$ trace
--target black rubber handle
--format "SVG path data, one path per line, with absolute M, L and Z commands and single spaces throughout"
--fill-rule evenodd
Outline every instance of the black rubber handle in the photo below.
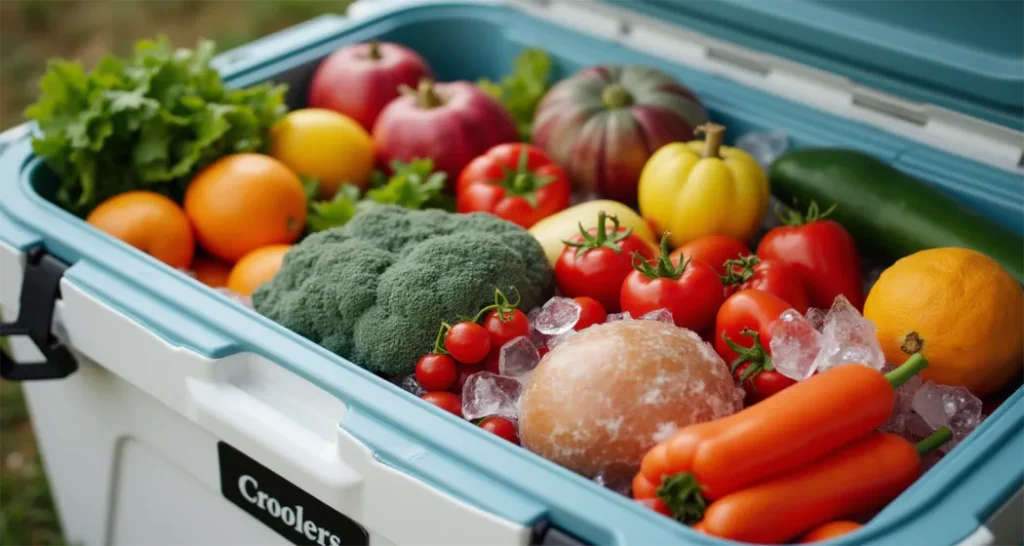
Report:
M 60 281 L 68 266 L 47 252 L 40 246 L 27 251 L 26 263 L 21 290 L 19 316 L 14 322 L 0 324 L 0 337 L 27 336 L 33 341 L 45 359 L 39 362 L 18 363 L 4 351 L 0 351 L 0 377 L 14 381 L 57 379 L 66 377 L 78 369 L 77 361 L 66 347 L 51 332 L 56 301 L 60 298 Z

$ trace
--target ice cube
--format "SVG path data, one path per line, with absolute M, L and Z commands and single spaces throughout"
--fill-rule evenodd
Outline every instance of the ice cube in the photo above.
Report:
M 928 380 L 916 391 L 912 404 L 914 410 L 934 430 L 944 426 L 949 428 L 953 434 L 953 440 L 943 446 L 941 450 L 948 451 L 975 429 L 982 422 L 982 402 L 964 387 L 941 385 Z
M 772 356 L 772 364 L 780 373 L 792 379 L 799 381 L 805 380 L 817 370 L 815 360 L 820 348 L 822 335 L 814 329 L 810 323 L 796 310 L 788 309 L 782 313 L 776 321 L 770 326 L 771 338 L 769 346 Z
M 535 368 L 540 359 L 539 351 L 527 336 L 521 336 L 511 340 L 501 347 L 499 355 L 499 371 L 501 375 L 522 380 Z
M 549 350 L 553 350 L 559 345 L 574 336 L 577 332 L 573 330 L 564 333 L 556 336 L 553 336 L 547 339 L 546 346 Z
M 826 315 L 826 311 L 816 308 L 809 308 L 805 316 L 806 320 L 811 324 L 813 328 L 820 332 L 823 330 Z
M 816 370 L 823 371 L 844 363 L 858 363 L 880 370 L 885 366 L 885 357 L 877 338 L 875 325 L 860 314 L 844 296 L 839 295 L 835 299 L 832 307 L 826 316 L 822 332 L 821 349 L 815 360 Z
M 605 322 L 625 321 L 632 320 L 632 318 L 629 312 L 622 312 L 618 313 L 608 314 Z
M 462 410 L 464 418 L 468 420 L 473 420 L 489 416 L 498 416 L 514 419 L 518 419 L 518 407 L 522 386 L 518 380 L 484 371 L 470 376 L 466 381 L 462 391 Z
M 246 307 L 251 308 L 253 307 L 252 301 L 250 296 L 240 294 L 224 287 L 219 287 L 214 289 L 232 300 Z
M 579 320 L 581 312 L 581 307 L 579 303 L 569 298 L 555 297 L 544 304 L 535 321 L 535 327 L 540 333 L 551 336 L 562 334 L 572 329 Z
M 784 132 L 776 130 L 769 131 L 746 133 L 736 141 L 735 147 L 742 149 L 752 156 L 760 165 L 764 169 L 768 169 L 774 161 L 788 150 L 789 146 L 788 135 Z
M 674 319 L 670 310 L 664 308 L 649 312 L 641 316 L 639 320 L 649 320 L 658 321 L 674 325 Z
M 416 396 L 420 396 L 427 392 L 418 382 L 415 376 L 415 373 L 396 379 L 393 382 L 404 390 Z
M 601 486 L 624 496 L 630 496 L 632 487 L 632 477 L 626 471 L 609 468 L 599 472 L 591 479 L 596 483 Z

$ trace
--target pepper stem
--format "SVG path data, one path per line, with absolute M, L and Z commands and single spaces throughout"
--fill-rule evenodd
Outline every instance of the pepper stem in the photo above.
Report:
M 683 472 L 670 476 L 664 477 L 661 484 L 656 491 L 657 496 L 664 502 L 671 512 L 674 518 L 687 525 L 692 525 L 702 520 L 708 503 L 703 497 L 700 484 L 691 472 Z
M 672 263 L 668 242 L 669 233 L 665 233 L 662 238 L 660 247 L 661 253 L 653 263 L 646 260 L 637 252 L 633 252 L 631 255 L 632 264 L 635 269 L 651 279 L 664 278 L 675 280 L 682 276 L 691 260 L 691 257 L 685 257 L 677 266 Z
M 613 83 L 606 86 L 602 91 L 602 101 L 605 106 L 612 109 L 623 108 L 632 105 L 634 100 L 630 92 L 621 83 Z
M 927 367 L 928 363 L 921 353 L 916 353 L 911 356 L 901 365 L 895 369 L 885 374 L 885 377 L 890 383 L 895 390 L 905 383 L 912 377 Z
M 368 42 L 368 47 L 369 47 L 367 56 L 371 60 L 379 60 L 382 58 L 380 54 L 379 47 L 379 42 L 376 40 L 372 40 Z
M 938 448 L 949 441 L 953 439 L 952 431 L 946 427 L 941 427 L 929 436 L 914 445 L 915 448 L 920 458 L 924 458 Z
M 720 158 L 719 154 L 723 141 L 725 131 L 725 127 L 721 125 L 713 123 L 706 123 L 697 127 L 694 132 L 696 134 L 705 134 L 705 145 L 702 154 L 702 158 Z

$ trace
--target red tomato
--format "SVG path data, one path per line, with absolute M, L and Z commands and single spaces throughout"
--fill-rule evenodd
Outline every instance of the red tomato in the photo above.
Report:
M 580 316 L 573 330 L 582 330 L 592 325 L 602 323 L 606 320 L 607 314 L 600 302 L 590 297 L 583 296 L 574 298 L 581 308 Z
M 463 365 L 459 366 L 459 371 L 458 376 L 450 391 L 461 395 L 465 384 L 469 377 L 484 370 L 487 365 L 486 371 L 492 371 L 493 373 L 497 373 L 497 359 L 496 355 L 493 364 L 493 369 L 490 368 L 490 359 L 487 360 L 484 365 Z
M 481 325 L 466 321 L 455 324 L 444 337 L 444 346 L 454 359 L 463 364 L 474 364 L 483 360 L 489 354 L 491 347 L 490 335 Z
M 485 419 L 480 423 L 480 427 L 500 437 L 517 445 L 520 443 L 516 426 L 510 421 L 501 417 L 493 416 Z
M 796 383 L 796 381 L 777 372 L 772 365 L 769 347 L 771 336 L 770 329 L 773 322 L 785 311 L 794 307 L 771 292 L 753 289 L 737 291 L 723 303 L 716 319 L 714 343 L 716 351 L 725 361 L 730 363 L 734 376 L 746 392 L 745 405 L 752 405 Z
M 671 254 L 674 264 L 678 264 L 681 257 L 685 256 L 695 261 L 703 263 L 711 267 L 720 275 L 726 275 L 725 261 L 751 255 L 752 253 L 742 241 L 723 235 L 710 235 L 697 238 L 675 249 Z
M 458 212 L 463 213 L 478 211 L 488 212 L 528 229 L 536 222 L 569 206 L 571 187 L 566 173 L 539 148 L 528 144 L 518 143 L 505 143 L 493 147 L 484 154 L 473 159 L 460 173 L 456 187 L 456 204 Z
M 476 365 L 483 371 L 487 371 L 496 374 L 500 374 L 500 349 L 492 348 L 492 350 L 480 365 Z
M 621 228 L 616 217 L 611 216 L 612 227 L 607 226 L 608 217 L 602 210 L 598 217 L 598 227 L 590 229 L 585 236 L 582 232 L 573 237 L 559 256 L 555 265 L 556 282 L 562 294 L 572 298 L 584 296 L 591 297 L 599 302 L 606 312 L 618 312 L 620 303 L 619 296 L 623 282 L 633 269 L 631 255 L 636 252 L 646 259 L 653 258 L 654 252 L 644 240 L 633 234 L 631 229 Z
M 862 310 L 864 298 L 860 256 L 854 240 L 847 230 L 834 221 L 822 219 L 831 211 L 819 213 L 817 205 L 812 203 L 806 216 L 792 211 L 785 225 L 770 230 L 759 243 L 757 254 L 758 258 L 780 260 L 794 267 L 803 279 L 809 291 L 811 305 L 816 308 L 829 309 L 838 295 L 843 295 L 857 310 Z
M 540 357 L 543 358 L 550 350 L 547 346 L 538 348 L 538 352 Z
M 423 388 L 428 391 L 444 391 L 449 389 L 454 383 L 458 375 L 458 369 L 454 360 L 448 355 L 430 353 L 421 357 L 417 363 L 415 370 L 416 379 Z
M 724 299 L 724 290 L 719 276 L 711 267 L 696 261 L 686 260 L 677 265 L 672 265 L 666 236 L 662 241 L 662 254 L 653 262 L 637 260 L 634 270 L 626 278 L 622 285 L 620 298 L 622 311 L 628 311 L 632 317 L 639 317 L 649 312 L 663 308 L 671 311 L 676 325 L 701 333 L 714 324 L 716 314 Z
M 440 392 L 434 391 L 423 394 L 421 398 L 426 401 L 461 418 L 462 416 L 462 403 L 460 397 L 450 392 Z
M 514 309 L 510 312 L 491 311 L 484 320 L 483 327 L 489 334 L 491 341 L 491 347 L 493 352 L 499 351 L 506 343 L 518 337 L 529 335 L 529 322 L 527 316 L 518 309 Z
M 805 283 L 795 268 L 782 261 L 776 260 L 762 260 L 755 255 L 751 255 L 744 258 L 728 261 L 733 270 L 722 279 L 726 286 L 726 296 L 730 295 L 740 290 L 754 289 L 773 293 L 781 298 L 802 314 L 806 313 L 810 303 L 810 297 Z

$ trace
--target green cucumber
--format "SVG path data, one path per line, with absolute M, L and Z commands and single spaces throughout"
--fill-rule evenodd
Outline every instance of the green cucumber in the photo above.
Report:
M 772 194 L 785 205 L 796 201 L 802 207 L 815 202 L 823 209 L 837 205 L 829 217 L 844 226 L 852 235 L 865 255 L 889 262 L 925 249 L 940 247 L 964 247 L 986 254 L 1000 264 L 1020 283 L 1024 283 L 1024 239 L 963 205 L 923 182 L 867 154 L 854 150 L 830 148 L 807 148 L 786 153 L 773 163 L 768 172 Z

